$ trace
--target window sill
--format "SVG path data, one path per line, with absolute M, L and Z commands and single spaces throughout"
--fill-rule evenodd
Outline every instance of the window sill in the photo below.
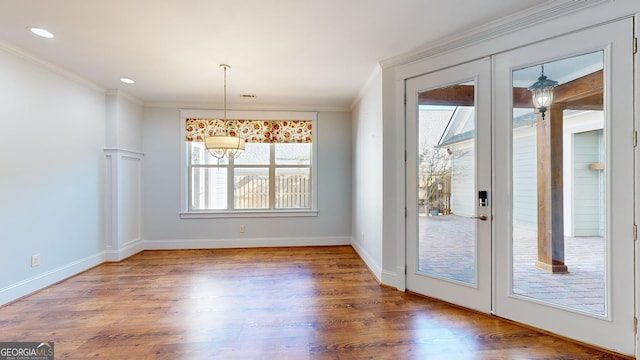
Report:
M 314 217 L 318 215 L 318 210 L 287 210 L 273 211 L 267 210 L 263 211 L 255 210 L 249 210 L 247 211 L 218 211 L 220 212 L 212 211 L 200 211 L 182 212 L 178 215 L 183 219 L 219 218 L 257 218 L 280 217 Z

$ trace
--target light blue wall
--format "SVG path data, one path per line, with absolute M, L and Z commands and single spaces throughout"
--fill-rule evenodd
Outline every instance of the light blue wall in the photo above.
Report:
M 352 173 L 353 179 L 352 193 L 353 213 L 352 212 L 353 245 L 377 278 L 382 279 L 382 251 L 383 217 L 382 209 L 383 199 L 382 174 L 382 72 L 376 71 L 363 91 L 359 99 L 353 106 L 352 117 L 353 132 L 352 137 L 353 159 L 354 164 Z
M 98 263 L 103 243 L 104 232 L 103 219 L 104 206 L 103 199 L 104 174 L 103 151 L 105 140 L 105 92 L 60 70 L 31 60 L 30 56 L 0 47 L 0 180 L 0 305 Z M 35 254 L 41 254 L 41 266 L 31 268 L 30 257 Z
M 316 125 L 318 154 L 315 169 L 318 174 L 318 216 L 308 217 L 219 218 L 197 219 L 180 219 L 180 190 L 181 165 L 180 158 L 183 134 L 180 123 L 179 109 L 171 108 L 149 107 L 144 112 L 143 138 L 145 153 L 143 177 L 143 236 L 147 247 L 162 248 L 213 246 L 242 246 L 246 245 L 259 246 L 285 244 L 350 243 L 351 227 L 351 125 L 349 112 L 319 112 Z M 240 224 L 245 226 L 245 233 L 239 233 Z

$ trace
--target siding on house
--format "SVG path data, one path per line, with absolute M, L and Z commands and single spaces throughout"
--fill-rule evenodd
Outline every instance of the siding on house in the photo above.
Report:
M 526 127 L 514 129 L 513 140 L 513 225 L 519 227 L 530 229 L 537 229 L 537 139 L 535 126 L 524 126 Z
M 604 236 L 604 188 L 602 171 L 589 169 L 591 164 L 602 163 L 604 158 L 602 130 L 603 124 L 601 112 L 570 111 L 565 114 L 564 131 L 564 167 L 563 171 L 565 236 Z M 512 154 L 513 164 L 513 226 L 522 228 L 536 230 L 538 225 L 537 170 L 537 137 L 535 119 L 531 111 L 514 118 Z M 476 197 L 473 174 L 474 170 L 474 142 L 470 138 L 474 132 L 460 130 L 471 118 L 454 117 L 445 131 L 439 146 L 446 146 L 453 149 L 451 183 L 451 209 L 454 214 L 462 216 L 475 216 Z
M 475 150 L 474 146 L 475 142 L 471 140 L 455 144 L 452 148 L 453 152 L 451 168 L 451 209 L 453 214 L 466 217 L 475 216 L 476 205 L 475 182 Z
M 572 226 L 573 228 L 573 236 L 604 236 L 604 215 L 603 172 L 600 170 L 594 170 L 590 169 L 590 164 L 602 163 L 601 148 L 602 130 L 594 130 L 592 131 L 583 132 L 573 134 L 573 183 L 571 187 L 574 205 L 573 209 L 574 213 Z

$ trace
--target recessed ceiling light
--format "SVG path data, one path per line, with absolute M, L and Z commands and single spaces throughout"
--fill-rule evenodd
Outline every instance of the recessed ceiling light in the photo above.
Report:
M 45 29 L 36 27 L 28 27 L 28 28 L 32 33 L 37 35 L 41 37 L 48 38 L 54 38 L 54 36 L 52 33 Z
M 131 84 L 135 83 L 135 81 L 129 78 L 122 77 L 124 78 L 120 78 L 120 81 L 127 84 Z

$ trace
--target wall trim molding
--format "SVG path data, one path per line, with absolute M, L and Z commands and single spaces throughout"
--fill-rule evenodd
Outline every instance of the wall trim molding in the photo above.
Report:
M 461 49 L 503 36 L 574 13 L 579 11 L 615 0 L 563 0 L 561 1 L 547 1 L 531 8 L 466 31 L 433 42 L 421 48 L 380 61 L 380 65 L 384 69 L 398 65 L 402 65 L 427 58 Z
M 105 94 L 107 90 L 103 87 L 89 80 L 69 71 L 43 59 L 23 49 L 3 41 L 0 41 L 0 49 L 8 52 L 31 63 L 44 68 L 58 75 L 60 75 L 66 78 L 90 89 Z
M 137 105 L 144 106 L 144 102 L 141 100 L 121 90 L 117 89 L 106 89 L 106 95 L 108 96 L 112 96 L 121 97 L 132 102 Z
M 378 282 L 387 285 L 389 285 L 383 281 L 383 271 L 382 266 L 375 261 L 374 257 L 371 256 L 364 247 L 362 247 L 352 236 L 351 241 L 351 245 L 359 256 L 365 263 L 372 273 Z
M 384 270 L 382 276 L 382 283 L 390 286 L 395 288 L 400 291 L 406 291 L 405 282 L 405 267 L 397 267 L 397 271 Z
M 123 156 L 127 155 L 132 156 L 138 159 L 141 159 L 144 155 L 144 153 L 142 152 L 132 150 L 116 148 L 105 148 L 104 150 L 105 154 L 110 155 L 118 155 Z
M 98 265 L 104 263 L 104 253 L 101 252 L 72 262 L 21 281 L 10 285 L 0 289 L 0 306 L 10 303 L 24 297 L 69 278 Z
M 233 110 L 244 111 L 299 111 L 330 112 L 339 112 L 350 111 L 349 106 L 330 106 L 308 105 L 288 105 L 274 106 L 242 105 L 234 105 Z M 149 108 L 160 108 L 183 109 L 223 109 L 223 104 L 190 103 L 175 103 L 177 102 L 169 103 L 148 102 L 143 105 Z
M 381 76 L 382 72 L 382 67 L 378 64 L 376 64 L 375 68 L 374 68 L 365 82 L 361 87 L 357 95 L 352 102 L 349 111 L 353 111 L 357 105 L 362 99 L 364 95 L 373 84 L 376 77 Z
M 98 253 L 75 261 L 7 286 L 0 289 L 0 307 L 23 298 L 99 265 L 109 262 L 118 262 L 146 250 L 172 250 L 195 249 L 279 247 L 326 246 L 342 246 L 349 245 L 355 248 L 353 239 L 349 236 L 336 236 L 334 237 L 294 237 L 272 238 L 222 239 L 197 239 L 147 240 L 137 239 L 128 243 L 123 248 L 112 250 L 104 250 Z M 378 279 L 382 269 L 365 252 L 356 250 L 358 254 L 372 270 Z
M 195 249 L 235 248 L 258 247 L 273 247 L 296 246 L 327 246 L 352 245 L 351 237 L 286 237 L 281 238 L 246 238 L 240 239 L 236 238 L 232 239 L 183 239 L 161 240 L 144 240 L 144 250 L 151 250 Z
M 124 247 L 117 249 L 104 251 L 104 262 L 118 262 L 145 250 L 144 243 L 141 239 L 137 239 L 128 243 Z

